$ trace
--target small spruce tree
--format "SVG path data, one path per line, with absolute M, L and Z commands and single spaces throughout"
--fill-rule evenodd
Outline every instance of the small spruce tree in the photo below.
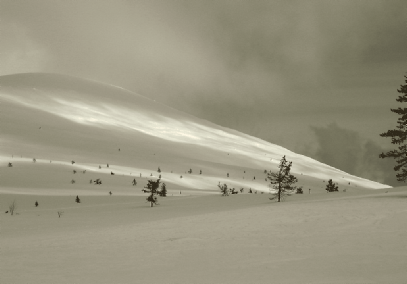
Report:
M 37 200 L 35 203 L 35 207 L 38 207 L 39 204 Z
M 162 182 L 161 189 L 159 192 L 159 196 L 166 197 L 167 195 L 167 190 L 166 185 L 167 184 L 163 183 Z
M 326 186 L 326 191 L 329 192 L 337 192 L 338 190 L 338 186 L 334 183 L 333 183 L 332 179 L 329 179 L 328 184 Z
M 76 203 L 80 203 L 80 197 L 79 199 L 78 194 L 75 200 Z
M 158 205 L 157 200 L 157 195 L 159 194 L 159 190 L 158 190 L 160 186 L 160 179 L 155 180 L 157 181 L 152 180 L 148 180 L 148 184 L 146 185 L 142 191 L 150 194 L 146 199 L 149 203 L 150 201 L 150 207 L 153 207 L 154 204 Z
M 224 196 L 228 196 L 229 194 L 229 192 L 226 184 L 221 185 L 219 181 L 219 183 L 218 186 L 221 192 L 221 195 Z

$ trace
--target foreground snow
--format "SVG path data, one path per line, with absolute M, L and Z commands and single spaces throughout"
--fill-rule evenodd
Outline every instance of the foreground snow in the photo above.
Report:
M 160 205 L 151 209 L 141 196 L 83 196 L 81 205 L 74 203 L 74 196 L 1 195 L 0 204 L 1 213 L 8 210 L 8 204 L 16 199 L 18 207 L 16 215 L 0 213 L 1 235 L 0 241 L 1 253 L 1 283 L 407 283 L 407 214 L 406 207 L 407 195 L 404 187 L 387 190 L 293 195 L 284 203 L 270 202 L 266 194 L 241 195 L 222 197 L 218 195 L 202 196 L 176 196 L 159 199 Z M 56 211 L 64 211 L 60 219 Z M 37 199 L 39 207 L 33 207 Z

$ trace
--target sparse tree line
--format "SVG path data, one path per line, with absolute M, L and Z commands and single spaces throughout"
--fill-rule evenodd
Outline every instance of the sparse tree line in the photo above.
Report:
M 290 173 L 292 165 L 292 162 L 288 162 L 284 156 L 283 156 L 278 167 L 280 169 L 276 172 L 264 170 L 264 174 L 268 174 L 265 180 L 270 180 L 270 193 L 274 196 L 269 199 L 272 200 L 276 199 L 279 202 L 285 199 L 285 197 L 294 193 L 299 194 L 304 194 L 302 185 L 298 187 L 293 185 L 299 180 L 295 176 Z M 141 191 L 145 193 L 149 193 L 149 195 L 146 199 L 152 208 L 154 204 L 158 206 L 158 201 L 157 196 L 161 196 L 165 197 L 167 193 L 166 183 L 161 183 L 161 170 L 159 166 L 157 170 L 159 177 L 156 181 L 150 179 L 147 184 Z M 218 187 L 220 190 L 222 196 L 227 196 L 245 192 L 243 187 L 239 191 L 234 188 L 228 188 L 227 184 L 222 184 L 219 182 Z M 338 186 L 330 179 L 326 187 L 326 192 L 333 192 L 338 191 Z M 90 179 L 89 184 L 101 185 L 102 181 L 99 177 L 95 180 Z M 14 202 L 13 205 L 9 207 L 10 212 L 14 212 L 15 204 Z M 131 181 L 132 186 L 136 186 L 137 182 L 135 178 Z M 257 190 L 253 192 L 254 191 L 250 188 L 248 192 L 250 194 L 257 194 Z M 78 195 L 75 200 L 76 203 L 80 203 L 80 199 Z M 189 175 L 193 173 L 191 167 L 188 171 Z M 74 184 L 76 182 L 73 178 L 70 183 Z M 77 170 L 73 169 L 73 174 L 77 174 Z M 12 162 L 7 165 L 12 168 Z M 74 165 L 75 161 L 71 160 L 71 164 Z M 36 202 L 34 206 L 38 207 L 38 202 Z M 87 170 L 83 170 L 82 173 L 85 174 Z M 200 170 L 198 174 L 202 174 L 202 170 Z M 35 157 L 32 162 L 36 162 Z M 106 164 L 107 169 L 110 164 Z M 230 177 L 229 173 L 227 173 L 227 177 Z M 111 175 L 115 175 L 114 174 L 111 170 Z M 111 190 L 108 194 L 112 195 Z M 261 191 L 261 195 L 265 192 Z M 98 169 L 101 169 L 100 164 Z M 254 175 L 253 180 L 256 179 Z M 140 172 L 140 178 L 142 175 Z
M 303 186 L 294 186 L 299 180 L 293 175 L 291 173 L 292 162 L 287 161 L 285 156 L 283 156 L 279 164 L 278 168 L 279 170 L 275 172 L 264 170 L 264 174 L 267 174 L 266 180 L 270 180 L 270 194 L 274 195 L 269 200 L 276 200 L 279 202 L 283 201 L 286 197 L 295 194 L 303 194 L 304 192 Z M 221 196 L 228 196 L 231 194 L 238 194 L 238 191 L 233 188 L 228 188 L 228 184 L 221 184 L 220 181 L 217 185 L 220 191 Z M 326 186 L 326 192 L 335 192 L 339 191 L 337 183 L 335 184 L 331 178 Z M 239 192 L 244 193 L 244 188 L 241 188 Z M 247 193 L 253 193 L 251 187 Z M 227 177 L 229 177 L 229 173 L 227 173 Z M 265 192 L 261 191 L 261 195 Z M 312 191 L 309 189 L 309 193 Z M 257 190 L 254 193 L 257 194 Z M 343 190 L 346 192 L 346 189 Z
M 290 173 L 292 165 L 292 162 L 288 162 L 285 156 L 283 156 L 278 167 L 280 169 L 276 172 L 264 170 L 264 174 L 268 176 L 264 179 L 270 181 L 270 193 L 274 196 L 269 199 L 272 200 L 276 199 L 279 202 L 285 199 L 285 197 L 294 193 L 299 194 L 303 194 L 303 187 L 294 185 L 298 180 L 295 176 Z M 167 188 L 165 183 L 161 183 L 161 170 L 159 166 L 157 170 L 159 177 L 156 181 L 150 179 L 147 184 L 141 191 L 149 194 L 146 200 L 150 202 L 150 206 L 158 205 L 158 200 L 157 196 L 163 197 L 167 196 Z M 228 188 L 227 184 L 222 184 L 219 182 L 218 187 L 222 196 L 227 196 L 245 192 L 243 187 L 239 191 L 234 188 Z M 326 186 L 326 192 L 333 192 L 338 191 L 338 184 L 334 184 L 331 178 Z M 14 200 L 6 213 L 10 212 L 12 216 L 16 208 L 16 204 Z M 101 185 L 102 181 L 99 177 L 95 180 L 90 179 L 89 184 Z M 249 194 L 257 194 L 257 190 L 253 191 L 250 187 L 248 191 Z M 136 186 L 137 182 L 135 178 L 131 181 L 132 186 Z M 77 203 L 81 203 L 79 196 L 76 196 L 75 201 Z M 193 172 L 191 167 L 187 172 L 191 175 Z M 58 216 L 61 217 L 63 213 L 62 211 L 58 211 Z M 8 167 L 13 167 L 13 163 L 8 163 Z M 34 206 L 38 207 L 39 205 L 38 201 L 36 201 Z M 73 178 L 70 183 L 74 184 L 76 182 Z M 77 174 L 77 170 L 73 169 L 73 174 Z M 76 162 L 72 160 L 71 163 L 73 166 Z M 86 169 L 81 172 L 86 175 Z M 199 170 L 199 174 L 202 175 L 202 170 Z M 33 162 L 35 163 L 37 159 L 33 158 Z M 105 164 L 108 169 L 110 164 Z M 112 170 L 110 175 L 115 175 Z M 228 172 L 226 177 L 230 177 Z M 254 175 L 253 180 L 257 179 Z M 111 190 L 108 194 L 112 195 Z M 261 191 L 261 195 L 265 192 Z M 102 169 L 99 164 L 99 169 Z M 139 177 L 142 177 L 141 172 Z M 309 189 L 310 194 L 311 189 Z

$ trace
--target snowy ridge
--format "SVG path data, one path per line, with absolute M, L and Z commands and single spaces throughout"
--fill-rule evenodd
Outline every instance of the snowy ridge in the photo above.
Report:
M 215 189 L 217 182 L 224 182 L 236 187 L 249 187 L 268 192 L 268 185 L 261 174 L 264 169 L 275 170 L 282 156 L 286 155 L 288 160 L 293 161 L 293 173 L 309 179 L 305 183 L 318 180 L 326 180 L 330 178 L 364 188 L 378 189 L 389 186 L 354 176 L 305 156 L 297 154 L 282 147 L 234 130 L 223 127 L 178 111 L 119 87 L 63 75 L 34 73 L 10 75 L 0 77 L 0 114 L 2 133 L 7 149 L 0 149 L 2 163 L 12 154 L 18 154 L 22 148 L 32 148 L 32 152 L 25 150 L 25 155 L 46 156 L 48 150 L 50 159 L 68 162 L 65 157 L 79 155 L 82 162 L 77 164 L 96 164 L 109 159 L 117 172 L 121 166 L 126 169 L 122 174 L 129 172 L 152 172 L 156 167 L 152 161 L 163 168 L 166 173 L 165 178 L 170 183 L 184 188 Z M 188 181 L 179 177 L 186 170 L 193 167 L 195 172 L 200 168 L 205 168 L 206 175 L 190 175 Z M 125 151 L 113 154 L 113 149 L 121 148 Z M 254 177 L 244 174 L 246 168 Z M 228 166 L 232 177 L 227 178 Z M 174 167 L 174 173 L 169 172 L 170 167 Z M 92 163 L 100 157 L 100 162 Z

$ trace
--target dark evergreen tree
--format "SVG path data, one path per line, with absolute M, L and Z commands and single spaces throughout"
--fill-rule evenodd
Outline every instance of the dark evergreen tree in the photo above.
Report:
M 296 177 L 290 173 L 292 162 L 288 162 L 284 156 L 283 156 L 278 167 L 279 168 L 279 172 L 273 172 L 269 171 L 267 174 L 271 184 L 271 187 L 277 191 L 273 193 L 274 197 L 270 198 L 270 200 L 277 198 L 278 202 L 282 200 L 287 196 L 292 194 L 296 187 L 292 185 L 298 181 Z
M 326 191 L 329 192 L 337 192 L 338 190 L 338 186 L 334 183 L 333 183 L 332 179 L 329 179 L 328 184 L 326 186 Z
M 38 207 L 39 204 L 37 200 L 35 203 L 36 208 L 37 207 Z
M 137 185 L 137 182 L 135 178 L 134 178 L 132 182 L 132 185 L 135 186 Z
M 157 172 L 160 173 L 161 173 L 161 170 L 159 166 Z
M 160 179 L 155 180 L 157 181 L 152 180 L 148 180 L 148 184 L 146 185 L 142 191 L 145 193 L 149 193 L 150 194 L 146 199 L 149 203 L 150 201 L 150 207 L 153 207 L 154 204 L 158 205 L 157 200 L 157 195 L 159 194 L 159 190 L 158 190 L 160 186 Z
M 167 195 L 167 190 L 166 185 L 167 184 L 163 183 L 162 182 L 161 189 L 159 192 L 159 196 L 161 196 L 166 197 Z
M 396 177 L 398 181 L 406 182 L 407 176 L 407 146 L 406 142 L 407 136 L 407 108 L 402 108 L 398 108 L 389 110 L 401 116 L 397 120 L 397 124 L 396 129 L 390 130 L 384 133 L 380 134 L 380 136 L 385 137 L 391 137 L 391 143 L 394 144 L 399 145 L 396 150 L 392 150 L 386 153 L 382 153 L 378 156 L 381 158 L 391 158 L 396 159 L 397 165 L 393 168 L 397 172 Z M 403 103 L 407 102 L 407 84 L 399 86 L 401 88 L 397 90 L 401 95 L 395 100 L 398 102 Z M 405 83 L 407 83 L 407 76 L 403 76 L 406 78 Z
M 221 192 L 221 195 L 224 196 L 228 196 L 229 194 L 229 192 L 226 184 L 221 185 L 219 181 L 219 183 L 218 186 Z
M 296 190 L 296 194 L 303 194 L 303 187 L 301 186 L 299 187 L 297 187 Z
M 252 194 L 250 193 L 252 193 L 252 189 L 250 188 L 248 193 Z
M 80 203 L 80 197 L 79 199 L 78 194 L 75 200 L 76 203 Z

